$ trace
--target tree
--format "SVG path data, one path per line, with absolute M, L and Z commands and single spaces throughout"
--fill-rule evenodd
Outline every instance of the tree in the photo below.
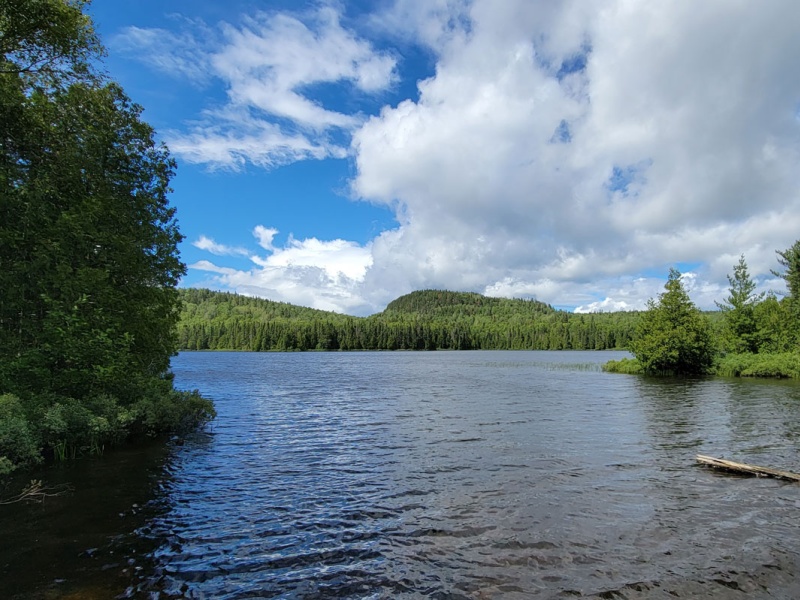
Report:
M 741 255 L 738 264 L 734 266 L 733 276 L 728 275 L 729 286 L 729 295 L 723 303 L 715 303 L 725 315 L 725 322 L 729 347 L 735 352 L 747 352 L 754 353 L 758 352 L 759 344 L 758 325 L 755 314 L 755 306 L 763 300 L 765 293 L 755 294 L 756 284 L 750 277 L 744 255 Z
M 764 299 L 754 307 L 754 317 L 758 327 L 759 353 L 780 353 L 789 351 L 791 347 L 790 333 L 787 324 L 791 321 L 786 301 L 778 299 L 774 293 L 770 292 Z
M 637 335 L 630 345 L 631 350 L 646 374 L 664 374 L 669 373 L 679 375 L 707 373 L 710 369 L 714 358 L 714 348 L 709 323 L 691 301 L 682 284 L 680 272 L 675 269 L 671 269 L 663 292 L 656 303 L 652 298 L 648 303 L 648 309 L 643 315 L 637 327 Z
M 773 274 L 785 280 L 788 291 L 785 301 L 787 305 L 789 316 L 788 328 L 791 341 L 796 344 L 800 335 L 800 240 L 798 240 L 791 247 L 784 251 L 776 251 L 779 263 L 783 269 L 782 271 L 771 270 Z
M 0 393 L 19 397 L 45 448 L 66 441 L 79 447 L 91 432 L 115 430 L 115 436 L 135 428 L 152 431 L 171 427 L 184 419 L 203 421 L 214 413 L 210 404 L 174 392 L 168 371 L 170 357 L 175 351 L 179 299 L 176 286 L 185 269 L 177 250 L 182 237 L 168 202 L 169 184 L 175 166 L 165 146 L 155 142 L 153 129 L 140 119 L 142 109 L 130 101 L 119 86 L 93 73 L 88 63 L 103 52 L 80 0 L 0 0 L 0 201 Z
M 105 52 L 95 33 L 90 18 L 82 12 L 90 0 L 0 0 L 0 61 L 0 74 L 24 76 L 28 83 L 35 80 L 39 85 L 72 79 L 84 79 L 91 76 L 89 62 Z
M 779 264 L 784 268 L 784 272 L 772 271 L 773 274 L 784 279 L 787 285 L 789 296 L 800 300 L 800 240 L 797 240 L 791 247 L 784 251 L 776 251 Z

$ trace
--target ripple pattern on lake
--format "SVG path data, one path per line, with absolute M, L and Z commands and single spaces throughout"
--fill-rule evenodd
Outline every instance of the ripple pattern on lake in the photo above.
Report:
M 694 454 L 702 453 L 791 469 L 799 466 L 800 388 L 794 383 L 715 380 L 657 380 L 603 373 L 585 365 L 607 361 L 611 353 L 440 352 L 436 353 L 334 353 L 278 354 L 184 353 L 173 361 L 178 387 L 198 388 L 215 400 L 220 416 L 212 428 L 177 448 L 164 476 L 159 501 L 165 508 L 136 533 L 156 544 L 153 565 L 127 595 L 226 599 L 265 598 L 555 598 L 581 596 L 608 598 L 800 598 L 800 486 L 772 480 L 731 477 L 694 466 Z
M 199 435 L 177 451 L 164 489 L 170 509 L 139 533 L 163 542 L 154 555 L 161 568 L 141 582 L 139 590 L 208 598 L 315 597 L 391 598 L 402 597 L 474 598 L 588 595 L 606 597 L 791 596 L 798 567 L 797 514 L 800 504 L 797 485 L 716 475 L 693 466 L 694 453 L 725 454 L 785 466 L 797 463 L 798 386 L 717 380 L 661 381 L 614 375 L 568 365 L 586 365 L 586 353 L 202 354 L 183 354 L 174 362 L 179 385 L 201 388 L 216 400 L 220 416 L 211 433 Z

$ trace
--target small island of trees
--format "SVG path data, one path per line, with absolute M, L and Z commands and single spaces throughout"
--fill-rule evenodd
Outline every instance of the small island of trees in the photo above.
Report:
M 774 293 L 755 294 L 756 285 L 750 275 L 743 255 L 729 277 L 729 294 L 723 303 L 717 303 L 722 318 L 716 333 L 710 320 L 694 306 L 682 284 L 678 270 L 671 270 L 664 291 L 657 300 L 651 300 L 637 327 L 629 348 L 636 358 L 608 362 L 604 368 L 610 372 L 641 373 L 652 375 L 697 375 L 710 373 L 729 376 L 778 377 L 800 378 L 800 355 L 797 351 L 800 340 L 800 239 L 786 251 L 778 251 L 778 262 L 782 270 L 772 272 L 786 281 L 788 293 L 780 301 Z

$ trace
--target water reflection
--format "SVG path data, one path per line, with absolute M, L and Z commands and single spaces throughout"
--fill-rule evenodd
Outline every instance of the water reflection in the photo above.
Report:
M 644 536 L 659 535 L 671 541 L 668 546 L 691 549 L 691 554 L 670 559 L 671 570 L 680 578 L 672 585 L 680 594 L 725 597 L 735 592 L 751 597 L 773 597 L 769 591 L 773 586 L 791 596 L 795 587 L 794 576 L 800 563 L 797 543 L 786 541 L 787 525 L 796 534 L 792 514 L 798 506 L 798 486 L 772 480 L 756 480 L 716 473 L 699 466 L 689 467 L 696 453 L 724 456 L 747 462 L 787 466 L 797 461 L 798 449 L 781 441 L 788 409 L 797 420 L 798 404 L 792 404 L 798 386 L 771 382 L 713 379 L 690 379 L 679 381 L 637 378 L 637 390 L 648 423 L 647 429 L 663 472 L 650 481 L 655 512 L 652 524 L 644 532 Z
M 155 568 L 151 554 L 157 545 L 141 538 L 136 532 L 153 518 L 169 509 L 163 501 L 162 487 L 166 480 L 164 465 L 169 460 L 170 450 L 161 443 L 143 447 L 118 449 L 107 458 L 92 458 L 19 476 L 11 485 L 18 486 L 31 478 L 43 479 L 50 486 L 69 484 L 73 491 L 63 496 L 47 498 L 42 504 L 20 503 L 0 507 L 0 598 L 20 600 L 62 598 L 103 599 L 114 598 L 136 583 L 140 573 Z

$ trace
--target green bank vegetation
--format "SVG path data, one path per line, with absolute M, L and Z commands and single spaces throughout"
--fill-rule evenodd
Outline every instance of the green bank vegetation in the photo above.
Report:
M 671 270 L 663 294 L 649 302 L 646 311 L 587 314 L 566 313 L 534 300 L 491 298 L 477 294 L 435 290 L 417 291 L 394 300 L 381 313 L 361 318 L 233 294 L 200 289 L 179 290 L 183 301 L 178 330 L 179 348 L 187 350 L 303 351 L 318 350 L 483 350 L 496 349 L 529 350 L 630 350 L 635 357 L 610 362 L 603 367 L 612 372 L 663 375 L 695 375 L 710 374 L 764 377 L 797 377 L 800 372 L 798 317 L 800 242 L 779 255 L 780 276 L 787 280 L 789 293 L 780 299 L 774 294 L 757 294 L 743 255 L 729 278 L 729 295 L 715 312 L 700 312 L 690 299 L 677 270 Z
M 781 271 L 772 272 L 786 281 L 788 292 L 780 299 L 774 294 L 755 294 L 756 285 L 750 275 L 743 255 L 729 277 L 729 294 L 725 301 L 717 304 L 720 310 L 717 322 L 713 323 L 694 306 L 683 287 L 678 270 L 671 271 L 664 291 L 657 300 L 651 300 L 636 329 L 630 348 L 635 358 L 609 362 L 604 367 L 607 371 L 625 373 L 641 373 L 653 375 L 687 375 L 712 374 L 742 377 L 800 377 L 800 246 L 800 239 L 789 249 L 777 252 Z
M 630 343 L 639 317 L 639 313 L 574 314 L 556 310 L 546 304 L 531 300 L 491 298 L 477 294 L 435 290 L 418 291 L 393 300 L 382 313 L 366 317 L 356 317 L 299 307 L 283 303 L 200 289 L 184 289 L 180 291 L 183 304 L 178 330 L 179 348 L 190 350 L 304 351 L 313 350 L 477 350 L 481 349 L 574 350 L 624 349 Z
M 141 108 L 129 100 L 120 87 L 91 68 L 104 51 L 80 0 L 0 0 L 0 295 L 0 474 L 42 461 L 43 457 L 71 458 L 83 453 L 101 453 L 105 447 L 135 436 L 148 436 L 198 426 L 214 416 L 213 405 L 195 393 L 174 390 L 168 364 L 176 349 L 179 296 L 175 286 L 185 270 L 176 249 L 181 236 L 167 197 L 175 165 L 166 148 L 154 141 L 154 131 L 140 119 Z

